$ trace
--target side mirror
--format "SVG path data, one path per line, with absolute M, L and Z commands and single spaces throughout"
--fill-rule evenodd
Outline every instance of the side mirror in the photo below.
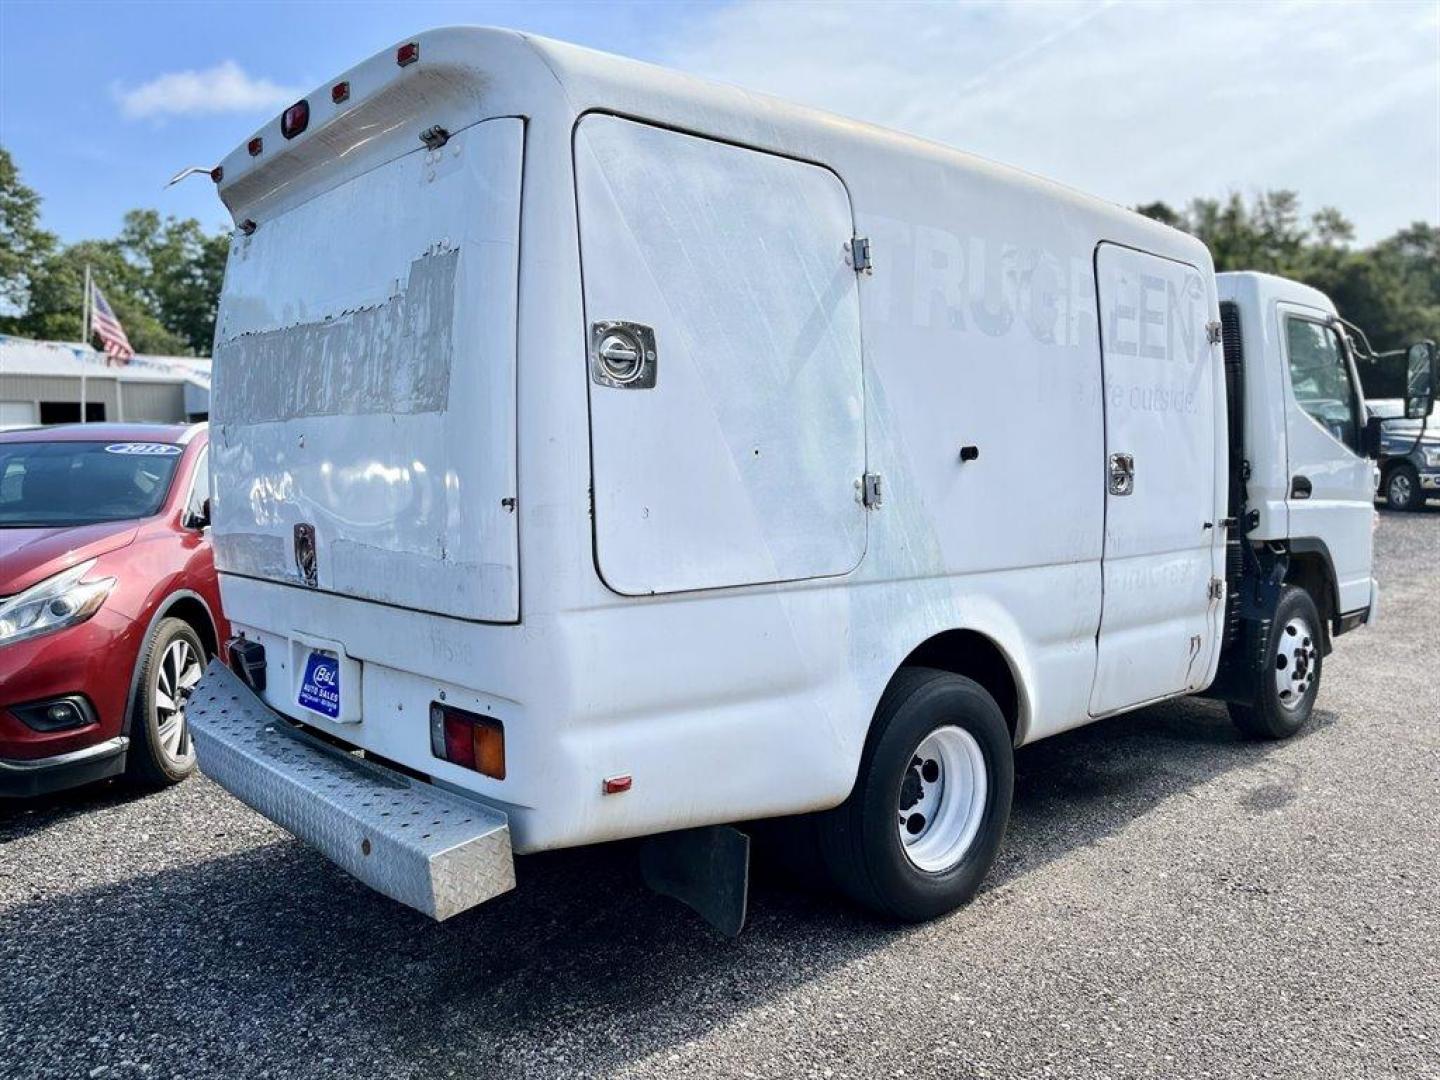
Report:
M 1383 419 L 1377 416 L 1369 416 L 1362 433 L 1362 444 L 1361 448 L 1363 456 L 1372 459 L 1380 459 L 1383 439 Z
M 211 520 L 211 511 L 210 500 L 207 496 L 198 507 L 192 507 L 187 510 L 182 521 L 183 527 L 200 530 L 209 527 Z
M 1422 341 L 1411 345 L 1407 352 L 1407 367 L 1405 405 L 1405 418 L 1410 419 L 1423 419 L 1428 417 L 1435 398 L 1436 380 L 1435 366 L 1437 347 L 1434 341 Z

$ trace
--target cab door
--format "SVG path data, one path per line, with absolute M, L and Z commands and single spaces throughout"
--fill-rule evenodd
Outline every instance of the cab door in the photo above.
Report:
M 1105 404 L 1106 452 L 1106 500 L 1102 611 L 1090 712 L 1096 716 L 1202 687 L 1220 631 L 1221 603 L 1211 583 L 1223 578 L 1222 496 L 1226 454 L 1220 348 L 1208 341 L 1208 325 L 1219 314 L 1211 278 L 1193 266 L 1112 244 L 1100 244 L 1096 256 Z
M 1328 552 L 1335 574 L 1340 614 L 1365 609 L 1370 603 L 1374 508 L 1374 465 L 1361 451 L 1365 412 L 1358 380 L 1349 353 L 1329 313 L 1302 305 L 1278 302 L 1277 314 L 1285 363 L 1285 422 L 1290 483 L 1287 500 L 1291 543 L 1299 549 L 1312 541 Z

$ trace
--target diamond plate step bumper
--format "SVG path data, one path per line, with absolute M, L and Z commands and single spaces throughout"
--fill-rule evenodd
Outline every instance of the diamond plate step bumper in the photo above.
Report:
M 309 844 L 374 889 L 440 921 L 515 887 L 514 870 L 507 817 L 498 810 L 464 799 L 342 751 L 295 728 L 274 714 L 235 674 L 217 660 L 211 664 L 187 703 L 186 712 L 201 769 L 233 795 Z

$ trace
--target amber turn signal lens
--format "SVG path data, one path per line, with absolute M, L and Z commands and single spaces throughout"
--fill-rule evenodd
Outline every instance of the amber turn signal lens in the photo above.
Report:
M 433 756 L 502 781 L 506 773 L 503 723 L 494 718 L 472 713 L 433 701 L 430 708 L 431 743 Z

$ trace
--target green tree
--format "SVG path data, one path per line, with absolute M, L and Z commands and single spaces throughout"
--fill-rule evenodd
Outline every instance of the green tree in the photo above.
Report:
M 30 270 L 29 301 L 25 313 L 13 321 L 13 332 L 33 338 L 73 341 L 81 336 L 84 272 L 88 264 L 93 277 L 125 329 L 127 336 L 137 353 L 174 354 L 185 352 L 187 340 L 163 326 L 142 296 L 143 279 L 140 271 L 126 259 L 122 246 L 116 241 L 81 241 L 49 255 Z
M 1419 222 L 1368 248 L 1355 250 L 1353 225 L 1335 207 L 1325 207 L 1304 219 L 1297 194 L 1283 190 L 1260 193 L 1248 202 L 1235 192 L 1223 200 L 1196 198 L 1179 213 L 1162 201 L 1137 207 L 1138 212 L 1196 235 L 1210 249 L 1217 271 L 1254 270 L 1287 276 L 1313 286 L 1329 295 L 1343 316 L 1363 329 L 1377 351 L 1398 350 L 1419 339 L 1440 337 L 1440 228 Z
M 207 235 L 195 219 L 161 218 L 154 210 L 132 210 L 126 215 L 119 242 L 131 265 L 141 273 L 136 283 L 137 293 L 166 329 L 184 340 L 190 352 L 208 355 L 213 343 L 218 295 L 221 289 L 229 242 L 228 233 Z
M 34 266 L 52 252 L 55 246 L 55 237 L 39 227 L 41 197 L 23 182 L 9 152 L 0 145 L 0 320 L 9 313 L 23 311 L 28 301 L 29 275 Z

